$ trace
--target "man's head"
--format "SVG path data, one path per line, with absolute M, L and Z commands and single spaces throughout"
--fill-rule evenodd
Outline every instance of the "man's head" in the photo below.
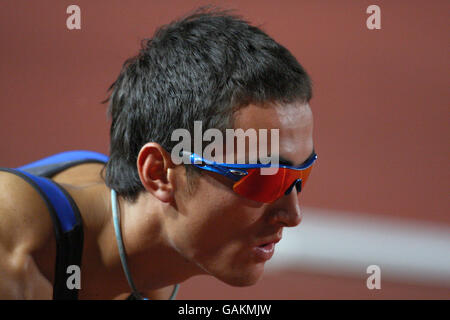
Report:
M 194 121 L 202 121 L 203 130 L 214 128 L 224 132 L 228 128 L 257 129 L 279 129 L 279 155 L 297 165 L 307 159 L 313 150 L 312 131 L 312 114 L 308 103 L 312 96 L 311 81 L 306 72 L 289 52 L 259 29 L 236 17 L 223 12 L 207 12 L 201 11 L 159 29 L 153 38 L 145 41 L 138 55 L 126 61 L 118 78 L 111 87 L 110 106 L 109 110 L 112 117 L 111 131 L 110 158 L 106 168 L 106 183 L 125 199 L 134 202 L 141 194 L 148 194 L 165 208 L 163 217 L 167 242 L 201 269 L 232 285 L 248 285 L 254 283 L 261 274 L 266 257 L 260 245 L 278 240 L 284 226 L 296 226 L 301 220 L 296 191 L 270 204 L 245 199 L 232 191 L 232 182 L 219 174 L 204 172 L 194 177 L 186 172 L 192 172 L 192 166 L 174 165 L 169 154 L 177 142 L 170 139 L 174 129 L 187 129 L 194 136 Z

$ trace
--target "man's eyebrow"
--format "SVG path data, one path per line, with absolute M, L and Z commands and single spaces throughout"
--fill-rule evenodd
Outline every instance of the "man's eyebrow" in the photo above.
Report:
M 294 167 L 300 167 L 304 165 L 315 155 L 315 151 L 313 147 L 313 150 L 310 156 L 302 163 L 298 165 L 294 165 L 292 162 L 292 161 L 286 159 L 280 156 L 279 157 L 279 163 L 280 165 L 284 165 Z

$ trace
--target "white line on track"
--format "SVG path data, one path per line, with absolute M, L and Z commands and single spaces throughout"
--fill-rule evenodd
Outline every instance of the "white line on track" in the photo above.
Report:
M 386 218 L 374 215 L 353 213 L 313 208 L 303 208 L 303 220 L 299 226 L 294 228 L 285 228 L 282 240 L 276 246 L 275 256 L 267 263 L 267 271 L 276 271 L 284 268 L 295 269 L 305 272 L 311 271 L 327 274 L 351 276 L 361 278 L 367 278 L 366 268 L 370 265 L 378 265 L 381 270 L 381 278 L 387 280 L 438 286 L 450 288 L 450 226 L 441 225 L 424 222 Z

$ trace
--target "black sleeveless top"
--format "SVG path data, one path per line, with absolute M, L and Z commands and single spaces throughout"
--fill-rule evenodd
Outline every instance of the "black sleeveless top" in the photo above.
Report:
M 53 287 L 53 299 L 58 300 L 74 300 L 78 299 L 78 288 L 69 289 L 67 285 L 67 280 L 71 275 L 68 271 L 68 266 L 75 265 L 81 268 L 81 262 L 83 246 L 83 228 L 81 216 L 77 206 L 72 198 L 63 187 L 50 179 L 56 174 L 76 165 L 86 163 L 107 163 L 108 157 L 102 154 L 90 151 L 79 150 L 77 151 L 69 151 L 56 154 L 14 169 L 0 167 L 0 171 L 5 171 L 19 176 L 35 188 L 45 202 L 53 222 L 56 241 L 56 254 L 55 273 Z

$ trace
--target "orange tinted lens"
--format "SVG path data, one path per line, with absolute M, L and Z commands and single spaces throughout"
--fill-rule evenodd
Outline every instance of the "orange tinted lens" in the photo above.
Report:
M 307 181 L 313 166 L 311 166 L 309 167 L 308 168 L 301 171 L 302 173 L 302 178 L 301 176 L 302 182 L 302 187 L 303 189 Z
M 237 193 L 249 199 L 262 202 L 270 202 L 274 200 L 278 195 L 283 186 L 284 186 L 285 170 L 278 170 L 276 174 L 272 175 L 261 175 L 260 169 L 247 169 L 248 174 L 233 185 L 233 190 Z
M 249 199 L 261 202 L 269 203 L 279 199 L 294 182 L 298 179 L 302 179 L 302 187 L 304 186 L 311 170 L 312 166 L 304 170 L 296 170 L 283 168 L 279 168 L 276 174 L 272 175 L 262 175 L 259 169 L 247 169 L 248 174 L 233 185 L 233 190 L 237 193 Z

